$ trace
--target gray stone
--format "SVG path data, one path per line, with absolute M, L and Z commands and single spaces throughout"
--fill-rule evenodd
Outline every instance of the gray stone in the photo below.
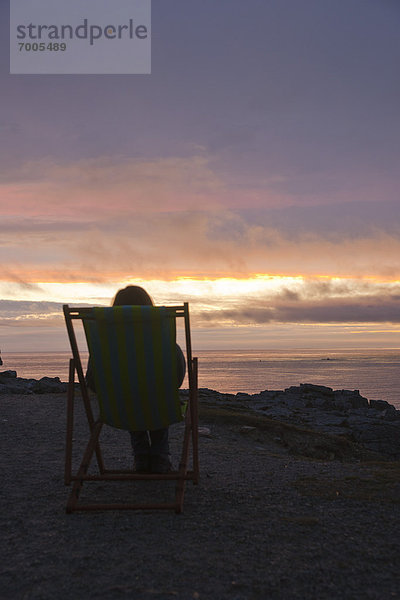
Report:
M 17 372 L 13 370 L 7 370 L 0 373 L 0 378 L 16 378 L 17 376 Z
M 353 436 L 355 440 L 360 442 L 369 449 L 387 455 L 396 460 L 400 458 L 399 437 L 399 427 L 391 423 L 379 422 L 372 422 L 367 425 L 353 430 Z
M 334 405 L 329 401 L 327 402 L 326 398 L 318 398 L 320 397 L 313 398 L 311 397 L 306 399 L 306 406 L 309 407 L 316 408 L 320 408 L 325 407 L 329 409 L 329 408 Z
M 288 417 L 290 417 L 292 414 L 289 408 L 282 406 L 280 407 L 268 407 L 265 411 L 266 416 L 280 419 Z
M 334 393 L 332 388 L 326 386 L 316 385 L 308 383 L 303 383 L 305 384 L 300 384 L 300 389 L 303 393 L 305 392 L 320 396 L 323 395 L 329 396 L 333 396 L 333 392 Z M 294 388 L 290 388 L 288 389 L 292 389 Z
M 60 381 L 58 377 L 51 378 L 49 377 L 44 377 L 39 380 L 23 378 L 18 377 L 16 371 L 8 371 L 0 373 L 0 394 L 28 394 L 59 393 L 63 393 L 67 391 L 68 384 Z
M 385 401 L 371 401 L 360 395 L 359 390 L 334 390 L 328 387 L 311 384 L 302 384 L 298 386 L 292 386 L 284 390 L 265 390 L 257 394 L 251 395 L 240 393 L 235 396 L 207 390 L 203 397 L 218 402 L 237 402 L 236 406 L 246 406 L 256 412 L 261 412 L 269 418 L 305 427 L 316 431 L 344 436 L 361 444 L 367 449 L 381 454 L 391 459 L 400 459 L 400 411 Z
M 286 406 L 293 410 L 300 409 L 304 408 L 306 406 L 306 402 L 300 398 L 294 397 L 294 398 L 290 396 L 287 398 L 283 398 L 281 402 Z
M 396 411 L 395 407 L 390 404 L 386 401 L 382 400 L 370 400 L 369 403 L 370 407 L 376 410 L 381 411 L 389 410 L 394 412 Z

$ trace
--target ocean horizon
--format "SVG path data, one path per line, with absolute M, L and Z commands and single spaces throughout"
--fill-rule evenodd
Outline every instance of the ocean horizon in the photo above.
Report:
M 289 350 L 202 350 L 195 353 L 199 360 L 199 387 L 208 388 L 227 393 L 243 392 L 253 394 L 265 390 L 280 390 L 303 383 L 322 385 L 336 389 L 359 390 L 361 395 L 373 400 L 384 399 L 400 409 L 400 349 L 323 349 L 294 349 Z M 63 381 L 67 381 L 70 352 L 41 352 L 35 353 L 9 352 L 2 352 L 3 365 L 0 370 L 16 370 L 19 377 L 39 379 L 44 376 L 58 377 Z M 82 355 L 82 360 L 86 365 L 87 355 Z M 187 386 L 186 378 L 182 387 Z

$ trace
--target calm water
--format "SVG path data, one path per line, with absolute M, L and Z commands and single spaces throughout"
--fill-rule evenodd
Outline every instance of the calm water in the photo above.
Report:
M 255 393 L 266 389 L 273 390 L 281 390 L 289 386 L 301 383 L 311 383 L 328 386 L 337 389 L 359 389 L 360 393 L 370 399 L 385 399 L 400 408 L 400 349 L 398 350 L 339 350 L 331 351 L 309 350 L 282 351 L 200 351 L 196 353 L 199 358 L 199 385 L 224 392 L 241 392 Z M 2 356 L 4 363 L 0 370 L 11 369 L 16 370 L 19 376 L 39 378 L 43 376 L 58 377 L 65 382 L 68 377 L 68 365 L 69 353 L 46 353 L 28 354 L 3 352 Z

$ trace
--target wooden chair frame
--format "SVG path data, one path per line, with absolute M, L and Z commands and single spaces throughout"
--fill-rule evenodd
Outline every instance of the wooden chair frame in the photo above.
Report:
M 67 330 L 72 352 L 72 357 L 69 364 L 69 377 L 67 399 L 67 417 L 65 467 L 64 480 L 66 485 L 72 485 L 66 508 L 67 514 L 76 511 L 137 509 L 170 509 L 178 513 L 182 512 L 186 480 L 191 480 L 197 485 L 199 478 L 198 441 L 198 360 L 192 356 L 188 302 L 180 306 L 167 307 L 176 317 L 184 319 L 185 329 L 187 366 L 189 385 L 189 398 L 184 423 L 184 433 L 179 468 L 166 474 L 136 473 L 132 470 L 113 470 L 105 467 L 99 439 L 100 433 L 104 424 L 100 419 L 95 419 L 83 370 L 73 322 L 88 317 L 88 308 L 71 308 L 67 305 L 63 306 Z M 174 501 L 166 503 L 79 503 L 79 497 L 84 481 L 136 481 L 138 480 L 176 480 Z M 90 437 L 77 471 L 73 474 L 72 460 L 75 389 L 75 372 L 77 376 L 85 412 L 90 431 Z M 97 459 L 98 474 L 88 474 L 88 469 L 94 455 Z M 192 470 L 188 469 L 190 446 L 192 450 Z

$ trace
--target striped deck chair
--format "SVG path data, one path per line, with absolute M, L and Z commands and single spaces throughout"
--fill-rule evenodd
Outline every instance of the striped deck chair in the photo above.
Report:
M 76 510 L 115 509 L 173 509 L 177 514 L 183 511 L 185 480 L 191 480 L 197 484 L 199 475 L 198 456 L 197 377 L 197 357 L 192 359 L 188 303 L 181 306 L 165 307 L 143 306 L 126 306 L 77 308 L 63 307 L 72 353 L 69 370 L 65 472 L 65 484 L 72 486 L 66 509 L 68 513 Z M 185 421 L 180 464 L 177 470 L 164 474 L 136 473 L 132 470 L 110 470 L 105 467 L 99 438 L 103 425 L 130 431 L 158 430 L 181 420 Z M 83 503 L 79 501 L 84 481 L 114 481 L 155 480 L 176 480 L 174 502 L 154 503 L 129 502 L 123 503 Z M 75 374 L 77 375 L 85 411 L 90 430 L 90 436 L 78 470 L 73 475 L 72 462 L 72 450 L 74 415 Z M 176 348 L 176 318 L 183 318 L 184 322 L 189 390 L 189 401 L 183 406 L 179 399 Z M 76 331 L 76 321 L 80 321 L 83 325 L 93 373 L 98 403 L 98 418 L 94 416 L 78 347 Z M 98 472 L 94 475 L 88 472 L 93 456 L 97 459 Z M 190 453 L 192 460 L 192 470 L 188 468 Z

